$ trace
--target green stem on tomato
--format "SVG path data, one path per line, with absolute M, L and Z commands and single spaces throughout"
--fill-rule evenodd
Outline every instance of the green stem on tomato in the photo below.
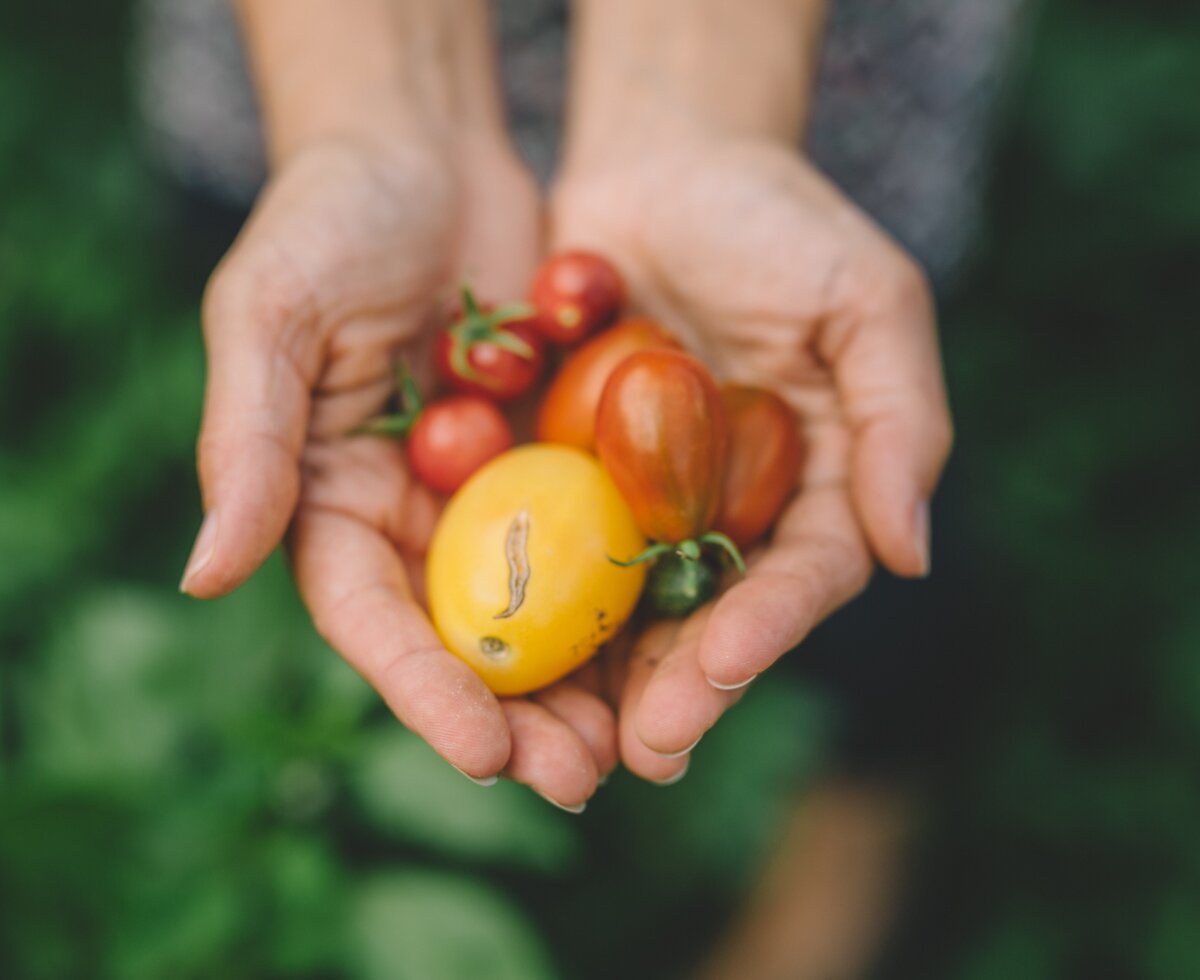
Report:
M 735 566 L 744 577 L 747 573 L 747 569 L 743 558 L 735 543 L 726 535 L 720 532 L 711 531 L 700 536 L 699 543 L 714 545 L 721 549 L 732 561 Z
M 624 561 L 608 556 L 608 560 L 619 567 L 631 567 L 653 559 L 661 555 L 676 551 L 675 546 L 660 543 L 648 547 L 638 555 L 631 559 Z
M 470 362 L 470 351 L 477 343 L 488 342 L 527 361 L 535 359 L 536 351 L 523 338 L 502 329 L 503 325 L 514 320 L 523 319 L 533 315 L 535 311 L 530 305 L 510 304 L 489 312 L 483 312 L 469 285 L 461 286 L 462 318 L 447 329 L 451 339 L 450 361 L 456 376 L 488 386 L 486 380 L 474 368 Z
M 672 553 L 687 561 L 699 561 L 702 556 L 702 545 L 714 545 L 727 555 L 741 574 L 745 575 L 747 570 L 739 549 L 729 537 L 720 532 L 711 531 L 693 539 L 686 539 L 675 544 L 659 543 L 650 546 L 638 555 L 627 561 L 621 561 L 610 556 L 608 560 L 621 567 L 630 567 L 653 559 L 665 554 Z
M 424 407 L 419 389 L 406 363 L 402 359 L 396 366 L 397 393 L 399 412 L 369 420 L 349 431 L 350 436 L 374 435 L 403 438 L 407 436 L 419 417 Z

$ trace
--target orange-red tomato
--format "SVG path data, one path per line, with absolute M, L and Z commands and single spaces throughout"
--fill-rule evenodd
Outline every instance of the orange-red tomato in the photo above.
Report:
M 407 448 L 410 465 L 417 476 L 427 485 L 444 494 L 452 493 L 483 465 L 513 446 L 514 437 L 506 418 L 493 402 L 477 396 L 457 395 L 429 403 L 420 413 L 408 434 Z
M 770 526 L 795 488 L 804 450 L 797 429 L 797 420 L 790 406 L 773 392 L 756 387 L 729 384 L 722 386 L 721 391 L 729 433 L 729 446 L 719 507 L 713 528 L 731 538 L 739 548 L 745 548 L 760 538 Z
M 673 544 L 697 537 L 709 531 L 717 509 L 725 465 L 727 437 L 723 406 L 717 385 L 702 363 L 681 351 L 651 350 L 630 355 L 613 371 L 602 393 L 596 419 L 596 445 L 601 461 L 626 500 L 642 533 L 655 541 Z
M 602 256 L 582 249 L 553 254 L 538 267 L 529 294 L 529 300 L 538 313 L 535 324 L 546 340 L 562 344 L 575 344 L 616 318 L 624 301 L 625 289 L 619 272 Z
M 567 357 L 544 397 L 539 409 L 536 428 L 537 440 L 575 446 L 588 451 L 595 449 L 595 424 L 597 407 L 606 382 L 613 371 L 626 357 L 638 351 L 657 348 L 679 348 L 679 343 L 657 323 L 647 318 L 631 317 L 623 320 L 589 340 Z

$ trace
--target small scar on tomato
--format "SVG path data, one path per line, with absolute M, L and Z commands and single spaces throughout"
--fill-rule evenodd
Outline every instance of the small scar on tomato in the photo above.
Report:
M 511 649 L 507 643 L 495 636 L 485 636 L 480 639 L 479 646 L 484 656 L 495 662 L 502 662 L 508 659 L 511 654 Z

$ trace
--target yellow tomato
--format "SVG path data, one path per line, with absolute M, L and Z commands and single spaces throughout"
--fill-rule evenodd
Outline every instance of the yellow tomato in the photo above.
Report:
M 535 443 L 508 451 L 479 470 L 449 502 L 435 531 L 427 559 L 427 593 L 432 620 L 447 648 L 468 663 L 494 692 L 505 695 L 524 693 L 549 684 L 582 665 L 626 621 L 637 601 L 646 575 L 642 565 L 622 569 L 608 558 L 630 559 L 646 546 L 629 509 L 598 460 L 577 448 Z

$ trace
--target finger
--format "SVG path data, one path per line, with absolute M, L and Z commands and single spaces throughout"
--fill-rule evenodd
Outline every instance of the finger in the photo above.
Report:
M 806 489 L 783 515 L 770 545 L 750 567 L 748 575 L 717 600 L 705 626 L 698 655 L 698 664 L 711 685 L 732 691 L 750 682 L 784 653 L 796 646 L 817 623 L 865 588 L 871 572 L 871 559 L 843 487 Z
M 424 738 L 444 759 L 473 778 L 487 778 L 499 772 L 510 759 L 510 734 L 501 705 L 477 675 L 462 661 L 445 650 L 433 628 L 410 594 L 400 561 L 389 541 L 375 530 L 345 514 L 304 505 L 297 516 L 292 537 L 292 557 L 297 584 L 320 634 L 376 689 L 400 721 Z
M 603 778 L 617 765 L 616 723 L 614 712 L 602 699 L 571 678 L 560 682 L 535 694 L 533 700 L 544 707 L 574 730 L 591 752 L 598 772 Z
M 308 426 L 308 437 L 315 440 L 327 440 L 345 436 L 358 426 L 382 413 L 395 387 L 391 378 L 387 377 L 364 384 L 354 388 L 332 393 L 319 392 L 313 401 Z
M 952 431 L 936 337 L 932 296 L 920 270 L 907 259 L 893 261 L 882 291 L 873 291 L 869 307 L 830 325 L 822 336 L 822 353 L 830 360 L 854 435 L 850 482 L 855 504 L 875 552 L 886 566 L 899 575 L 920 576 L 929 572 L 929 501 L 951 448 Z
M 504 771 L 506 776 L 533 789 L 553 804 L 571 812 L 581 812 L 596 788 L 599 774 L 591 751 L 577 732 L 543 705 L 524 699 L 505 699 L 501 704 L 512 736 L 512 752 Z
M 649 781 L 662 785 L 668 785 L 682 778 L 688 766 L 687 757 L 669 758 L 651 749 L 643 740 L 638 731 L 637 720 L 644 693 L 662 657 L 672 644 L 680 627 L 672 621 L 652 625 L 636 641 L 626 664 L 618 714 L 618 745 L 622 763 L 633 773 Z
M 198 465 L 205 517 L 180 587 L 196 597 L 212 597 L 228 592 L 246 579 L 279 543 L 296 506 L 300 484 L 298 462 L 308 421 L 309 395 L 318 366 L 319 352 L 306 290 L 302 282 L 234 251 L 215 275 L 205 298 L 203 317 L 208 356 L 208 370 L 203 421 L 198 446 Z
M 635 731 L 640 739 L 649 749 L 669 759 L 675 759 L 690 754 L 704 735 L 728 708 L 740 698 L 745 689 L 723 690 L 713 687 L 701 668 L 698 659 L 701 639 L 712 611 L 711 605 L 695 613 L 684 622 L 670 645 L 660 656 L 645 684 L 634 718 Z

